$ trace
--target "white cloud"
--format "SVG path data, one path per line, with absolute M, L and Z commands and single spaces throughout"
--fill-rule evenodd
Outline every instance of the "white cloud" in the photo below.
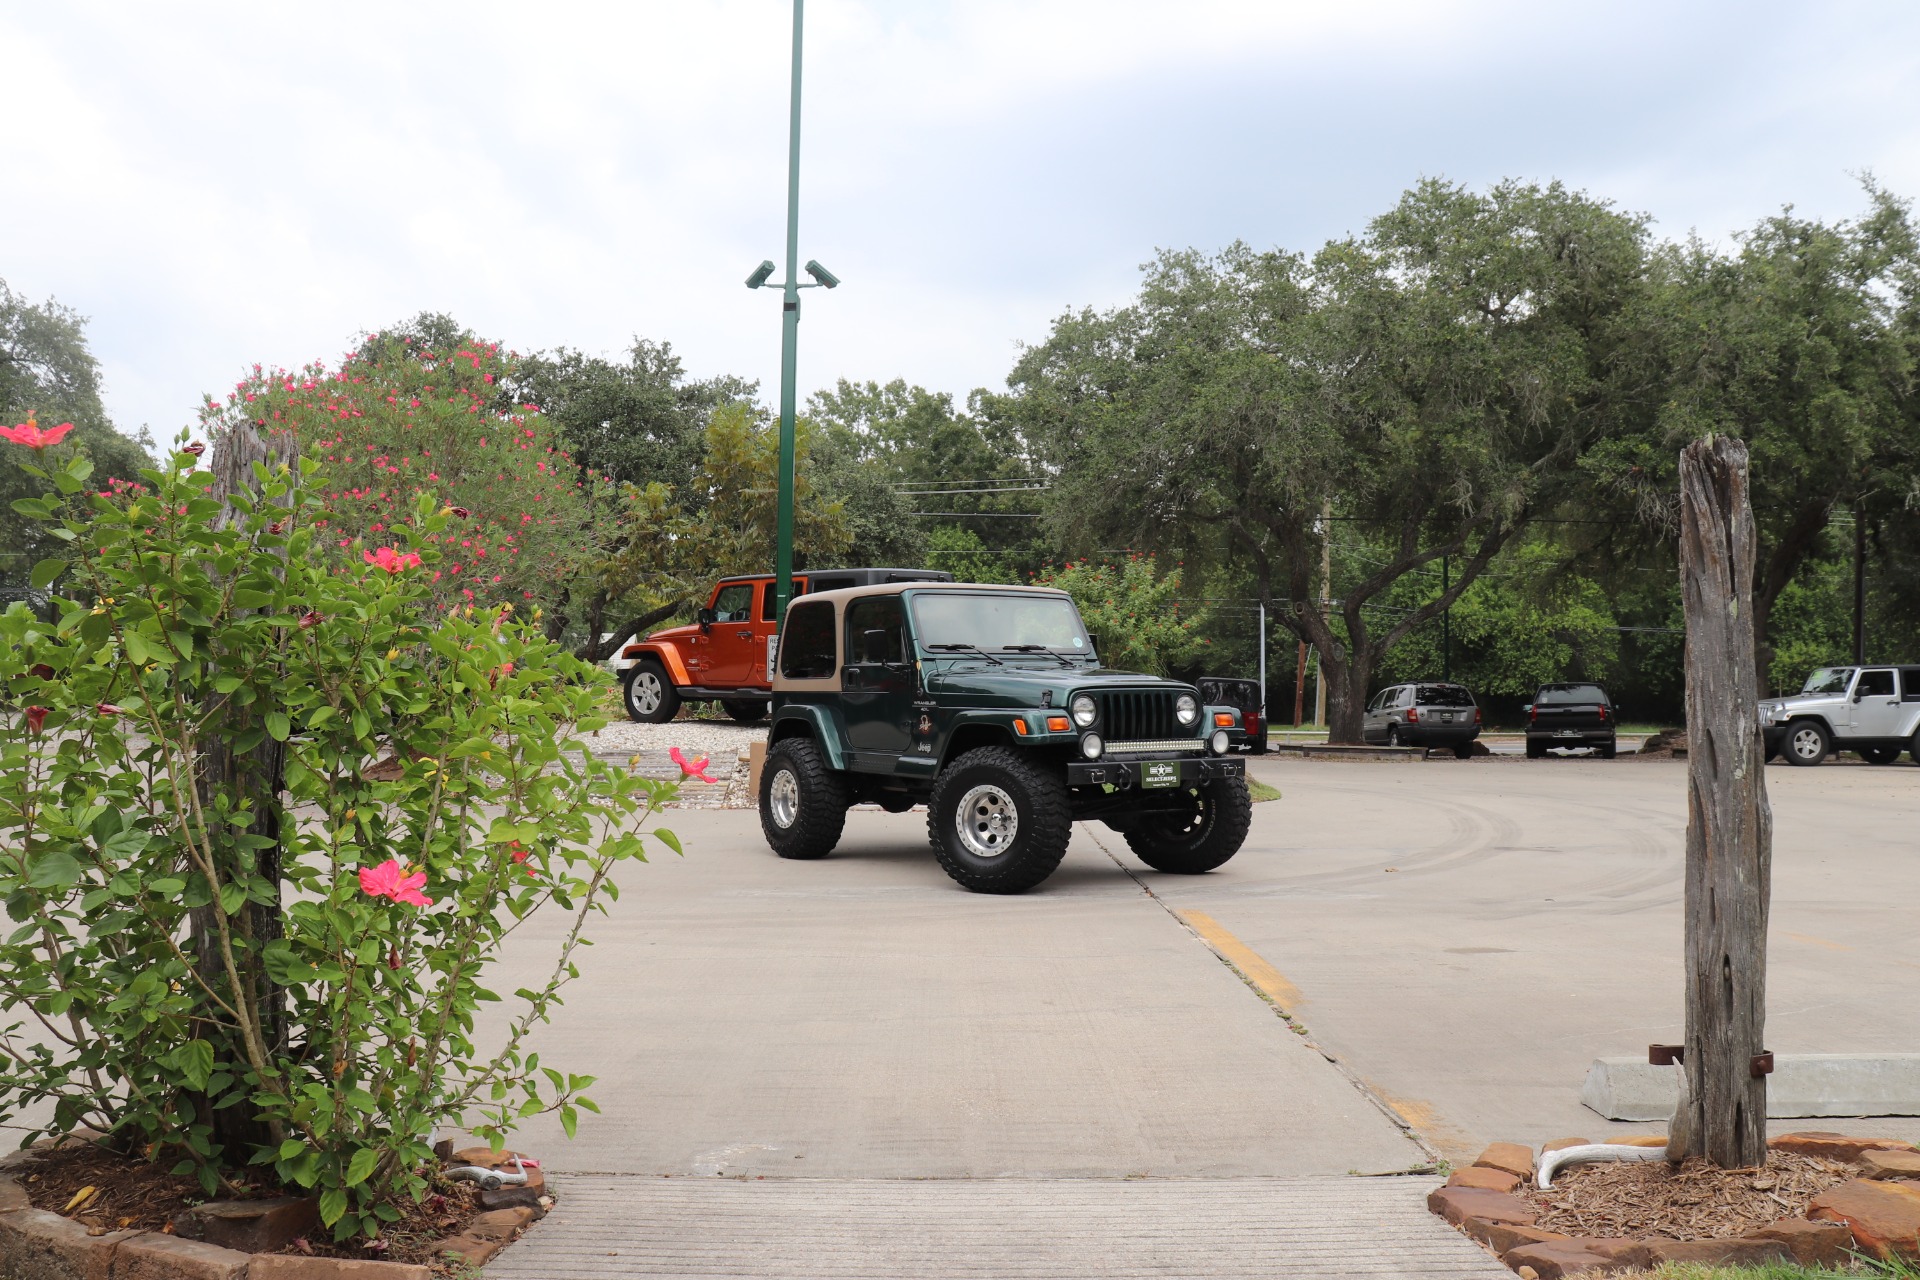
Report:
M 1870 168 L 1897 190 L 1920 191 L 1919 16 L 1902 3 L 1554 6 L 1512 2 L 1310 4 L 1272 0 L 1172 4 L 1142 0 L 815 0 L 809 11 L 801 256 L 829 263 L 847 287 L 806 296 L 801 391 L 845 377 L 903 377 L 957 393 L 1003 380 L 1015 349 L 1069 304 L 1119 302 L 1156 246 L 1250 241 L 1305 248 L 1358 227 L 1424 172 L 1472 182 L 1553 175 L 1657 216 L 1664 230 L 1724 233 L 1789 202 L 1826 217 L 1859 207 L 1851 172 Z M 359 330 L 435 308 L 513 346 L 618 350 L 635 333 L 673 341 L 696 372 L 778 378 L 777 303 L 739 287 L 753 262 L 782 255 L 789 8 L 782 0 L 662 3 L 252 5 L 0 5 L 0 53 L 14 119 L 0 139 L 0 278 L 88 313 L 116 419 L 168 433 L 251 362 L 335 357 Z

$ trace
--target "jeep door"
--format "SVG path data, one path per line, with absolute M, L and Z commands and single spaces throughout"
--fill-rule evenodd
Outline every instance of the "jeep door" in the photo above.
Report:
M 1863 668 L 1855 680 L 1850 702 L 1850 731 L 1847 736 L 1854 739 L 1891 739 L 1899 737 L 1904 718 L 1894 669 L 1889 668 Z
M 898 595 L 861 596 L 849 602 L 844 611 L 844 628 L 841 706 L 850 750 L 882 757 L 862 762 L 892 768 L 894 761 L 909 749 L 913 699 L 913 674 L 902 598 Z M 869 652 L 868 632 L 875 632 L 876 651 Z
M 751 581 L 725 584 L 716 594 L 713 605 L 714 619 L 707 631 L 707 665 L 700 682 L 710 687 L 727 688 L 753 684 L 756 667 L 764 668 L 764 641 L 759 640 L 754 619 L 759 585 Z

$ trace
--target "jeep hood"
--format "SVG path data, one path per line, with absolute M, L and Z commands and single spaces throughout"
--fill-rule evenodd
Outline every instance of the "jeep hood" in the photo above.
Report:
M 1154 676 L 1105 668 L 1068 668 L 1020 658 L 997 667 L 975 658 L 958 665 L 933 669 L 931 662 L 922 668 L 927 694 L 1004 699 L 1007 705 L 1038 706 L 1043 692 L 1052 692 L 1052 705 L 1064 708 L 1071 694 L 1109 689 L 1161 688 L 1198 694 L 1190 685 Z

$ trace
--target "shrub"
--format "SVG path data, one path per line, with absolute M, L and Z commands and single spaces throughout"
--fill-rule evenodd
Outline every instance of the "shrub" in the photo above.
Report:
M 418 497 L 378 544 L 338 548 L 308 481 L 317 463 L 253 468 L 254 490 L 222 501 L 191 451 L 178 451 L 138 489 L 93 490 L 84 457 L 51 475 L 60 494 L 17 504 L 71 551 L 34 569 L 38 586 L 68 575 L 51 624 L 16 605 L 1 616 L 0 895 L 13 926 L 0 945 L 0 1001 L 17 1019 L 0 1027 L 0 1120 L 33 1108 L 38 1134 L 94 1126 L 114 1145 L 197 1175 L 211 1193 L 257 1177 L 312 1190 L 337 1237 L 378 1233 L 400 1196 L 421 1196 L 434 1126 L 465 1123 L 496 1143 L 517 1120 L 554 1109 L 570 1134 L 591 1080 L 557 1070 L 522 1045 L 558 1002 L 589 918 L 616 892 L 609 876 L 624 859 L 644 859 L 642 825 L 675 788 L 606 768 L 572 735 L 599 727 L 603 677 L 514 619 L 509 608 L 436 612 L 430 575 L 444 561 L 449 511 Z M 548 980 L 517 992 L 504 1040 L 483 1049 L 474 1030 L 488 966 L 507 934 L 544 907 L 572 915 Z

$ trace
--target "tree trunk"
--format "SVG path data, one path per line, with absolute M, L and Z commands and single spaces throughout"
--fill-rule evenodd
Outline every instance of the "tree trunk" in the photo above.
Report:
M 284 778 L 285 744 L 264 736 L 258 745 L 243 753 L 230 749 L 233 737 L 261 724 L 262 708 L 236 706 L 217 694 L 211 696 L 205 734 L 196 745 L 197 783 L 203 805 L 211 814 L 216 793 L 230 797 L 235 808 L 249 805 L 253 816 L 247 834 L 266 837 L 272 845 L 234 856 L 252 856 L 253 872 L 275 887 L 272 903 L 250 902 L 230 922 L 236 941 L 246 945 L 235 958 L 251 1003 L 258 1011 L 263 1042 L 271 1053 L 285 1052 L 288 1034 L 284 990 L 269 981 L 259 956 L 266 942 L 282 937 L 280 792 Z M 211 469 L 216 479 L 209 493 L 226 504 L 219 525 L 228 526 L 237 515 L 230 496 L 254 490 L 253 464 L 260 462 L 272 467 L 293 462 L 299 448 L 288 432 L 263 437 L 249 427 L 230 430 L 214 441 Z M 270 1144 L 271 1134 L 246 1105 L 210 1111 L 211 1097 L 193 1098 L 229 1165 L 241 1165 L 250 1149 Z M 197 968 L 216 991 L 231 987 L 219 951 L 219 934 L 212 906 L 190 910 L 189 923 Z M 225 1062 L 244 1063 L 245 1055 L 237 1043 L 216 1045 L 216 1057 Z M 231 865 L 218 868 L 225 877 L 235 869 Z
M 1766 1160 L 1766 1079 L 1754 1071 L 1756 1057 L 1764 1052 L 1765 949 L 1770 893 L 1771 816 L 1764 783 L 1762 742 L 1756 711 L 1755 631 L 1739 613 L 1753 601 L 1755 530 L 1748 497 L 1748 456 L 1744 443 L 1709 436 L 1681 452 L 1681 572 L 1686 631 L 1686 706 L 1689 737 L 1689 806 L 1685 876 L 1686 1022 L 1684 1066 L 1687 1076 L 1689 1151 L 1723 1167 L 1755 1167 Z
M 613 631 L 604 643 L 599 641 L 596 634 L 590 634 L 589 639 L 576 651 L 575 656 L 585 661 L 601 662 L 616 652 L 638 633 L 668 618 L 685 604 L 688 598 L 683 596 L 637 616 Z
M 1371 654 L 1356 653 L 1337 663 L 1328 663 L 1323 653 L 1322 658 L 1328 680 L 1328 743 L 1333 744 L 1360 744 L 1363 740 L 1362 731 L 1364 710 L 1369 700 L 1368 686 L 1372 677 Z

